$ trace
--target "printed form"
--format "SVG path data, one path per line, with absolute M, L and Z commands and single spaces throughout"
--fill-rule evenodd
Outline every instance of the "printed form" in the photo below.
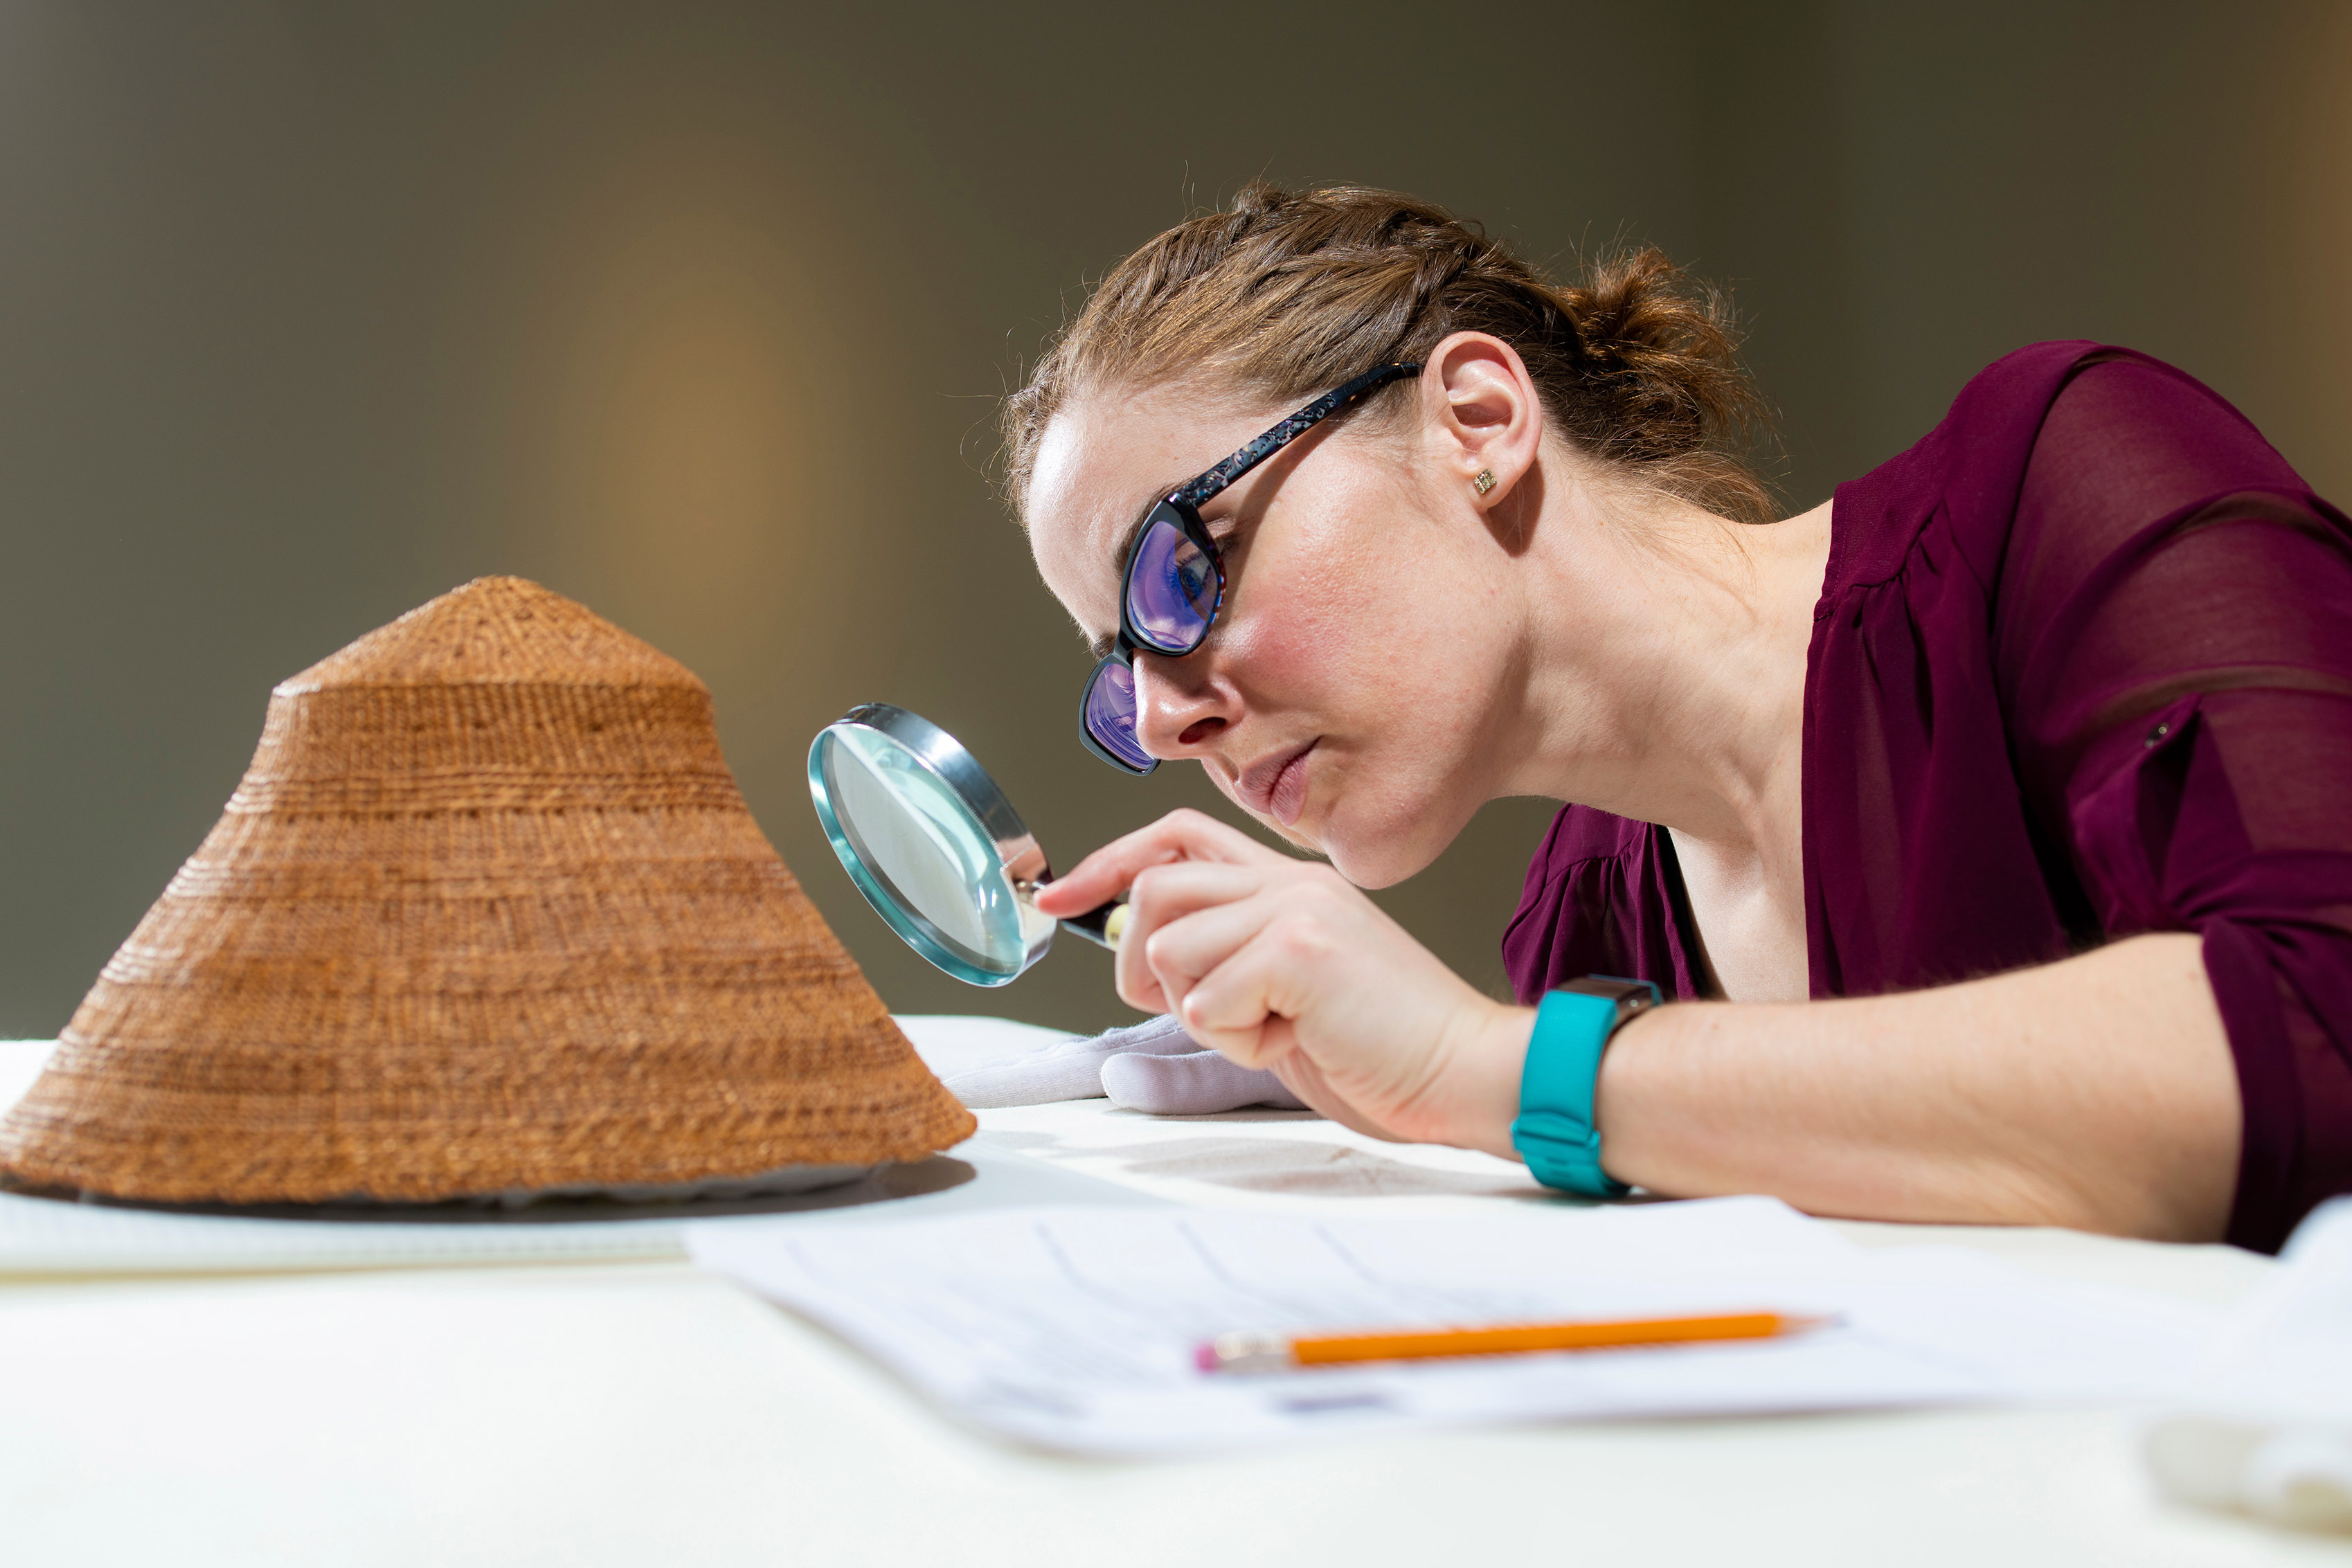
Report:
M 693 1258 L 855 1343 L 950 1412 L 1008 1437 L 1063 1450 L 1135 1454 L 1183 1451 L 1411 1425 L 1811 1411 L 1946 1403 L 2151 1396 L 2173 1388 L 2215 1320 L 2204 1308 L 2138 1292 L 2036 1281 L 1984 1255 L 1942 1246 L 1871 1252 L 1770 1198 L 1731 1198 L 1495 1217 L 1367 1219 L 1179 1208 L 1023 1208 L 900 1223 L 757 1221 L 687 1228 Z M 1753 1312 L 1835 1315 L 1837 1325 L 1780 1339 L 1324 1367 L 1255 1375 L 1202 1373 L 1198 1345 L 1223 1332 L 1325 1332 Z

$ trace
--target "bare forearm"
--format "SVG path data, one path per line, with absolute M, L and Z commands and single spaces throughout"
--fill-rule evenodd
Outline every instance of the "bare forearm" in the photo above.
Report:
M 1814 1212 L 1880 1218 L 2060 1224 L 2155 1237 L 2218 1237 L 2232 1199 L 2241 1121 L 2234 1068 L 2195 937 L 2139 937 L 2072 961 L 1970 984 L 1884 998 L 1784 1005 L 1680 1003 L 1634 1019 L 1605 1053 L 1594 1099 L 1609 1174 L 1668 1195 L 1769 1192 Z M 1332 870 L 1282 856 L 1197 813 L 1179 812 L 1099 852 L 1038 897 L 1047 914 L 1076 914 L 1128 887 L 1134 915 L 1118 958 L 1121 995 L 1136 1006 L 1175 1011 L 1194 1038 L 1244 1066 L 1271 1068 L 1307 1103 L 1370 1134 L 1511 1153 L 1534 1012 L 1481 998 Z
M 1813 1213 L 1901 1220 L 2049 1224 L 2182 1240 L 2219 1238 L 2234 1192 L 2241 1121 L 2234 1066 L 2193 936 L 2141 936 L 2066 962 L 1962 985 L 1883 998 L 1782 1005 L 1682 1004 L 1643 1016 L 1620 1033 L 1604 1061 L 1595 1101 L 1609 1170 L 1619 1178 L 1676 1196 L 1768 1191 Z

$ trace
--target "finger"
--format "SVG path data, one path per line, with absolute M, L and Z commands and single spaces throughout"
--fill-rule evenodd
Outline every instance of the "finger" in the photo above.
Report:
M 1247 1070 L 1235 1063 L 1234 1071 L 1255 1080 L 1270 1075 L 1286 1088 L 1299 1105 L 1360 1134 L 1384 1141 L 1402 1141 L 1359 1112 L 1347 1098 L 1337 1091 L 1306 1053 L 1297 1049 L 1292 1022 L 1280 1017 L 1267 1017 L 1261 1025 L 1259 1046 L 1262 1056 L 1273 1063 L 1271 1069 Z M 1119 1070 L 1119 1090 L 1112 1091 L 1110 1064 L 1106 1063 L 1105 1089 L 1118 1103 L 1128 1103 L 1119 1095 L 1143 1092 L 1133 1070 Z M 1232 1062 L 1231 1054 L 1219 1051 L 1218 1055 Z M 1192 1059 L 1181 1057 L 1168 1060 L 1185 1063 Z
M 1130 884 L 1131 920 L 1147 919 L 1160 925 L 1197 910 L 1249 897 L 1284 880 L 1281 868 L 1217 862 L 1186 862 L 1143 868 Z
M 1261 917 L 1249 934 L 1197 977 L 1184 983 L 1182 1005 L 1171 1008 L 1193 1038 L 1251 1067 L 1274 1067 L 1296 1042 L 1287 1020 L 1301 1014 L 1301 999 L 1297 992 L 1303 966 L 1297 947 L 1297 923 L 1269 905 L 1231 915 L 1220 909 L 1216 922 L 1199 915 L 1210 928 L 1202 933 L 1202 951 L 1206 952 L 1230 932 L 1214 929 L 1222 921 L 1245 919 L 1250 913 Z M 1181 933 L 1170 946 L 1184 945 Z
M 1058 918 L 1086 912 L 1125 892 L 1139 873 L 1147 867 L 1183 861 L 1220 862 L 1238 864 L 1286 862 L 1292 859 L 1198 811 L 1181 809 L 1093 852 L 1067 873 L 1040 889 L 1035 899 L 1040 911 Z
M 1139 936 L 1133 936 L 1123 945 L 1120 958 L 1134 967 L 1138 983 L 1155 983 L 1168 1010 L 1181 1018 L 1184 1001 L 1193 986 L 1242 949 L 1279 913 L 1279 904 L 1274 897 L 1253 895 L 1174 913 L 1155 909 L 1155 925 Z M 1236 1019 L 1234 1027 L 1244 1027 L 1255 1020 Z
M 1181 987 L 1172 991 L 1160 986 L 1149 958 L 1149 945 L 1155 932 L 1172 920 L 1182 918 L 1200 907 L 1246 898 L 1257 890 L 1265 878 L 1264 870 L 1206 862 L 1187 862 L 1145 868 L 1134 881 L 1128 925 L 1115 957 L 1115 982 L 1119 995 L 1133 1007 L 1173 1013 L 1182 995 Z
M 1090 855 L 1070 873 L 1040 889 L 1037 901 L 1042 912 L 1059 916 L 1082 913 L 1124 893 L 1143 870 L 1185 861 L 1232 863 L 1285 863 L 1291 859 L 1199 812 L 1187 810 L 1171 813 L 1150 826 L 1118 840 Z
M 1193 918 L 1202 910 L 1252 904 L 1268 883 L 1264 869 L 1198 862 L 1147 868 L 1134 883 L 1130 918 L 1115 960 L 1120 994 L 1132 1004 L 1175 1012 L 1188 986 L 1205 967 L 1179 971 L 1165 968 L 1159 956 L 1159 943 L 1167 927 Z M 1265 916 L 1262 912 L 1246 919 L 1260 923 Z M 1235 942 L 1246 938 L 1244 931 L 1233 937 Z
M 1318 956 L 1330 936 L 1317 922 L 1298 920 L 1294 908 L 1268 921 L 1256 936 L 1191 987 L 1177 1014 L 1192 1038 L 1246 1065 L 1273 1071 L 1313 1110 L 1356 1131 L 1388 1141 L 1406 1141 L 1363 1110 L 1299 1043 L 1296 1019 L 1319 1005 L 1328 1015 L 1330 998 L 1311 996 Z

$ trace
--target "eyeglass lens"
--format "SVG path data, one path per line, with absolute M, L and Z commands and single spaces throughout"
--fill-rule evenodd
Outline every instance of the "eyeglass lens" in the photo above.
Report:
M 1118 659 L 1107 659 L 1098 666 L 1086 695 L 1084 718 L 1088 734 L 1108 752 L 1139 771 L 1150 771 L 1157 762 L 1142 747 L 1137 732 L 1137 698 L 1132 666 Z
M 1133 633 L 1148 649 L 1169 655 L 1189 654 L 1202 643 L 1218 606 L 1220 589 L 1214 560 L 1164 507 L 1147 526 L 1138 541 L 1127 582 L 1126 610 Z

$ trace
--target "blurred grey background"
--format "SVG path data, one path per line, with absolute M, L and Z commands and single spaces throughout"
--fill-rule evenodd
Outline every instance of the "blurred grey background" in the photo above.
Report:
M 1082 754 L 1070 727 L 1086 659 L 990 489 L 992 402 L 1100 273 L 1142 240 L 1251 178 L 1389 184 L 1452 205 L 1543 258 L 1645 239 L 1731 287 L 1750 327 L 1749 359 L 1783 418 L 1776 476 L 1796 510 L 1923 434 L 1974 370 L 2031 339 L 2100 337 L 2166 356 L 2233 398 L 2325 493 L 2352 500 L 2352 7 L 2336 2 L 1926 5 L 1676 3 L 869 5 L 0 1 L 0 1035 L 49 1035 L 215 816 L 249 758 L 271 684 L 435 594 L 481 572 L 520 572 L 574 597 L 687 662 L 715 689 L 725 747 L 761 821 L 895 1008 L 994 1012 L 1088 1030 L 1124 1020 L 1101 955 L 1073 943 L 1005 994 L 964 988 L 914 960 L 861 904 L 823 845 L 802 780 L 810 735 L 856 701 L 897 700 L 963 735 L 1061 863 L 1179 803 L 1223 807 L 1190 769 L 1128 782 Z M 1442 863 L 1382 902 L 1481 986 L 1501 986 L 1496 944 L 1549 805 L 1493 806 Z

